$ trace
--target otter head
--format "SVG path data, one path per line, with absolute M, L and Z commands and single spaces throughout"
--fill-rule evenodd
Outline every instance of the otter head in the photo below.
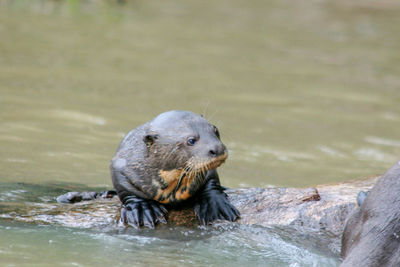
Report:
M 218 129 L 200 115 L 186 111 L 169 111 L 159 115 L 150 122 L 146 130 L 146 133 L 143 139 L 146 144 L 149 159 L 157 164 L 162 170 L 183 169 L 189 172 L 200 172 L 204 173 L 208 170 L 216 168 L 222 164 L 226 159 L 228 154 L 225 145 L 221 142 Z

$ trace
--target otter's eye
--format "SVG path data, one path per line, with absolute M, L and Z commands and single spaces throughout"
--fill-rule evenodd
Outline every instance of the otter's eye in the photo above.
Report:
M 217 137 L 220 138 L 220 134 L 219 131 L 216 126 L 212 127 L 214 128 L 214 131 Z
M 187 144 L 190 146 L 196 145 L 195 144 L 197 140 L 194 138 L 190 138 L 187 140 Z

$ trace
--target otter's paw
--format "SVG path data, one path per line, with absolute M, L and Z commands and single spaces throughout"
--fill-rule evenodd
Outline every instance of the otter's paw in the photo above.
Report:
M 147 200 L 135 198 L 125 202 L 121 209 L 121 213 L 120 222 L 125 225 L 129 225 L 137 229 L 143 226 L 150 228 L 154 228 L 157 223 L 166 223 L 166 216 L 168 212 L 166 208 L 161 204 L 157 202 L 151 200 Z
M 219 219 L 222 220 L 234 221 L 238 219 L 240 215 L 239 211 L 230 203 L 228 199 L 226 194 L 222 191 L 217 191 L 208 192 L 207 197 L 201 197 L 196 203 L 194 207 L 195 213 L 199 220 L 201 224 L 205 225 Z

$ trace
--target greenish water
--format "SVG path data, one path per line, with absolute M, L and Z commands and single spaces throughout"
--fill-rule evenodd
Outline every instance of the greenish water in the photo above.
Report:
M 394 1 L 274 1 L 128 1 L 122 5 L 109 1 L 46 1 L 0 0 L 0 180 L 32 195 L 39 195 L 34 187 L 25 188 L 21 182 L 32 184 L 62 183 L 98 187 L 111 187 L 108 166 L 122 135 L 167 109 L 183 109 L 201 113 L 220 128 L 222 139 L 230 150 L 230 159 L 219 169 L 223 184 L 231 187 L 250 186 L 305 186 L 342 181 L 382 173 L 400 157 L 400 65 L 399 4 Z M 224 248 L 217 247 L 222 243 L 231 243 L 233 248 L 225 253 L 235 255 L 242 250 L 254 257 L 254 265 L 261 265 L 275 247 L 269 245 L 269 240 L 256 247 L 257 240 L 246 239 L 252 230 L 235 230 L 206 240 L 190 242 L 189 247 L 156 238 L 137 250 L 135 242 L 146 242 L 133 235 L 134 241 L 109 234 L 102 240 L 103 234 L 46 226 L 7 225 L 1 223 L 0 260 L 8 265 L 27 265 L 30 260 L 38 265 L 46 265 L 41 253 L 58 254 L 60 265 L 95 265 L 98 256 L 99 262 L 132 260 L 130 248 L 151 263 L 150 247 L 172 262 L 178 258 L 169 248 L 176 245 L 182 253 L 202 251 L 191 258 L 181 258 L 184 263 L 207 264 L 224 262 Z M 278 245 L 277 259 L 288 266 L 310 266 L 322 259 L 313 254 L 307 264 L 301 257 L 285 260 L 286 240 Z M 84 249 L 73 245 L 79 236 L 88 247 L 88 253 L 75 257 Z M 41 240 L 47 244 L 37 248 L 35 240 Z M 44 193 L 42 201 L 47 201 L 53 195 Z M 94 261 L 86 264 L 82 260 L 88 257 Z M 61 240 L 52 246 L 47 240 Z M 113 240 L 120 240 L 112 249 Z M 56 261 L 49 258 L 48 266 Z
M 264 229 L 253 227 L 245 227 L 222 229 L 213 229 L 208 232 L 206 237 L 200 237 L 188 239 L 170 238 L 160 238 L 161 233 L 157 229 L 155 233 L 138 235 L 134 233 L 100 233 L 87 230 L 80 230 L 52 227 L 33 227 L 29 225 L 0 225 L 0 233 L 2 238 L 10 240 L 7 244 L 0 242 L 0 256 L 3 266 L 96 266 L 191 266 L 298 266 L 337 266 L 337 260 L 324 257 L 286 242 L 276 234 Z M 171 229 L 176 235 L 189 236 L 204 230 Z

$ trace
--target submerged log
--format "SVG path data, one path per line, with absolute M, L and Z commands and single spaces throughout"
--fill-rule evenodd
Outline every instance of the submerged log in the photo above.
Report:
M 328 232 L 335 235 L 340 235 L 343 230 L 345 220 L 356 205 L 356 197 L 359 191 L 367 191 L 371 189 L 379 177 L 375 177 L 362 180 L 330 185 L 322 185 L 311 188 L 253 188 L 231 189 L 226 191 L 230 200 L 241 213 L 241 218 L 236 222 L 243 224 L 254 224 L 262 226 L 297 226 L 306 229 Z M 121 204 L 116 196 L 109 199 L 103 198 L 71 204 L 53 203 L 7 203 L 7 207 L 3 205 L 1 217 L 13 219 L 17 221 L 57 224 L 69 227 L 75 227 L 88 228 L 116 222 Z M 171 210 L 168 215 L 169 225 L 183 225 L 190 226 L 198 223 L 191 208 L 183 208 L 178 210 Z
M 345 220 L 356 206 L 356 197 L 360 190 L 369 191 L 377 181 L 378 177 L 374 177 L 363 180 L 348 182 L 332 185 L 323 185 L 310 188 L 254 188 L 230 189 L 226 191 L 232 203 L 241 212 L 241 218 L 236 222 L 240 224 L 255 225 L 270 227 L 290 228 L 302 234 L 327 235 L 331 237 L 330 244 L 325 244 L 337 255 L 340 247 L 340 236 L 343 231 Z M 108 199 L 102 198 L 91 201 L 84 201 L 73 204 L 47 203 L 9 203 L 1 207 L 0 217 L 4 219 L 42 224 L 54 224 L 68 227 L 91 228 L 118 227 L 116 222 L 121 204 L 117 197 Z M 168 217 L 168 226 L 183 226 L 192 227 L 198 224 L 192 209 L 184 208 L 178 210 L 170 210 Z

